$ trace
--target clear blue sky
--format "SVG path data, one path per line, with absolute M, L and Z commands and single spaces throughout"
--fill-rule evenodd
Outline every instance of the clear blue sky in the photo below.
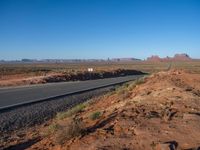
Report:
M 157 54 L 163 57 L 167 55 L 171 56 L 177 53 L 187 53 L 193 57 L 200 58 L 200 0 L 64 0 L 0 0 L 0 59 L 9 59 L 34 58 L 38 59 L 49 58 L 99 58 L 128 57 L 145 58 L 153 54 Z

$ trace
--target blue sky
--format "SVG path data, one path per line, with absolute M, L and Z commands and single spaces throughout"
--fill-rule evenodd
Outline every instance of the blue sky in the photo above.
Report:
M 134 57 L 143 59 L 153 54 L 159 55 L 162 57 L 167 56 L 172 56 L 176 53 L 187 53 L 193 57 L 200 58 L 200 0 L 64 0 L 0 0 L 0 59 L 9 59 L 34 58 L 38 59 L 49 58 L 84 58 L 97 58 Z

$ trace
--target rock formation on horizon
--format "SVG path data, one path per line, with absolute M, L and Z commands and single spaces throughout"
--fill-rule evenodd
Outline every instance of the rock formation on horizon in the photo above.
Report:
M 182 54 L 175 54 L 174 57 L 168 57 L 168 56 L 164 58 L 162 58 L 157 55 L 152 55 L 152 56 L 147 58 L 147 61 L 161 62 L 176 61 L 188 61 L 192 60 L 188 54 L 184 53 Z

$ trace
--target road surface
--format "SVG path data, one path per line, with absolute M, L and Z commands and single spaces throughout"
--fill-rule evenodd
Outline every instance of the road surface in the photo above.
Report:
M 114 78 L 110 78 L 94 80 L 81 81 L 71 82 L 67 82 L 53 83 L 34 85 L 17 87 L 1 88 L 0 89 L 0 109 L 2 109 L 20 105 L 46 100 L 48 99 L 71 94 L 84 91 L 95 89 L 102 87 L 106 87 L 107 86 L 121 83 L 129 81 L 134 80 L 143 76 L 144 75 L 130 75 L 132 76 L 118 77 Z

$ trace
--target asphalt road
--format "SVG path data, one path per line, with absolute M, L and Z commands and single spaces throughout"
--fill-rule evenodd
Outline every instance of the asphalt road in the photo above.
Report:
M 133 75 L 131 76 L 121 77 L 92 80 L 83 81 L 69 82 L 52 83 L 35 85 L 17 87 L 1 88 L 0 89 L 0 109 L 6 108 L 10 107 L 24 104 L 34 102 L 45 100 L 51 98 L 58 97 L 58 96 L 71 94 L 79 92 L 84 91 L 95 89 L 124 82 L 134 80 L 143 76 L 144 75 Z

